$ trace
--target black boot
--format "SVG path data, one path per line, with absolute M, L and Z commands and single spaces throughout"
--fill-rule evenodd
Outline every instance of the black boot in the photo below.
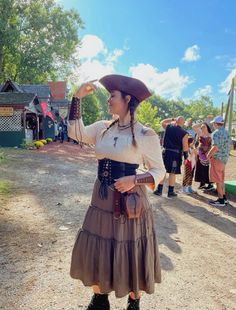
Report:
M 127 306 L 126 310 L 140 310 L 139 303 L 140 303 L 140 299 L 133 299 L 129 296 L 127 304 Z
M 94 294 L 86 310 L 110 310 L 110 306 L 108 298 L 108 294 Z

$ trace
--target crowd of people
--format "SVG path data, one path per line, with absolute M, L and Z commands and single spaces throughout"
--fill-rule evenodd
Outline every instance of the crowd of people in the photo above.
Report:
M 209 123 L 205 122 L 194 124 L 191 129 L 187 130 L 183 129 L 185 122 L 184 117 L 171 118 L 165 119 L 160 123 L 165 131 L 162 145 L 163 149 L 163 159 L 166 171 L 169 175 L 168 197 L 171 198 L 178 196 L 174 189 L 176 175 L 183 173 L 182 192 L 186 194 L 191 194 L 196 193 L 192 187 L 193 180 L 199 183 L 198 189 L 206 191 L 215 191 L 214 183 L 216 185 L 216 189 L 218 196 L 217 200 L 210 200 L 209 203 L 214 206 L 225 206 L 228 202 L 226 197 L 224 188 L 225 168 L 229 156 L 231 139 L 229 133 L 224 127 L 224 118 L 221 116 L 217 116 Z M 164 178 L 158 185 L 153 194 L 161 196 L 163 190 Z M 181 172 L 182 161 L 182 157 L 184 157 L 183 167 Z

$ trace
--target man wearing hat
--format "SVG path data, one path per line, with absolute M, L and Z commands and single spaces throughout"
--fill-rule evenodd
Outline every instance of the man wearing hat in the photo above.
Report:
M 217 187 L 218 199 L 214 201 L 208 202 L 213 206 L 225 206 L 227 200 L 225 194 L 224 182 L 225 176 L 225 166 L 227 162 L 229 156 L 231 139 L 228 131 L 224 127 L 224 120 L 222 116 L 216 116 L 211 122 L 215 130 L 212 134 L 212 146 L 207 156 L 210 161 L 210 181 L 215 182 Z
M 95 145 L 95 154 L 98 161 L 98 171 L 92 194 L 92 199 L 82 226 L 78 233 L 72 254 L 71 267 L 71 276 L 76 279 L 80 279 L 86 286 L 91 286 L 94 294 L 86 310 L 110 310 L 108 294 L 113 291 L 118 298 L 128 295 L 127 310 L 140 310 L 140 292 L 154 293 L 154 286 L 161 281 L 161 275 L 160 264 L 152 211 L 147 198 L 146 186 L 153 188 L 158 184 L 165 174 L 165 170 L 162 158 L 159 138 L 153 130 L 145 127 L 135 119 L 135 110 L 140 103 L 151 95 L 145 84 L 139 80 L 121 75 L 109 75 L 102 78 L 100 82 L 108 91 L 110 95 L 107 101 L 109 113 L 115 117 L 110 121 L 102 120 L 84 127 L 80 112 L 80 99 L 97 89 L 93 82 L 83 83 L 73 97 L 69 117 L 69 136 L 73 139 Z M 137 173 L 138 166 L 144 163 L 147 169 L 146 173 Z

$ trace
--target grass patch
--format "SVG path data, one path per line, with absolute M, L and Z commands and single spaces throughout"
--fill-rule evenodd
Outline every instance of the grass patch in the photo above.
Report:
M 1 163 L 6 160 L 6 157 L 5 153 L 1 152 L 1 149 L 0 151 L 0 163 Z
M 4 195 L 2 196 L 8 195 L 11 191 L 10 183 L 6 181 L 2 180 L 0 180 L 0 195 Z

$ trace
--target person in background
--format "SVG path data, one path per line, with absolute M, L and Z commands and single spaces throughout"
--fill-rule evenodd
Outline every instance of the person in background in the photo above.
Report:
M 64 141 L 65 134 L 64 129 L 64 124 L 62 123 L 60 123 L 59 128 L 59 133 L 60 143 L 63 143 Z
M 209 151 L 211 147 L 211 134 L 212 132 L 210 126 L 205 122 L 202 123 L 193 125 L 193 130 L 196 132 L 197 136 L 196 141 L 197 139 L 197 159 L 196 166 L 194 182 L 200 182 L 199 189 L 203 189 L 207 191 L 210 191 L 214 189 L 214 185 L 210 182 L 209 177 L 209 161 L 207 158 L 207 154 Z
M 214 201 L 208 202 L 213 206 L 225 206 L 228 202 L 225 193 L 224 181 L 225 177 L 225 166 L 227 162 L 229 157 L 230 149 L 231 138 L 228 131 L 224 127 L 224 120 L 222 116 L 218 116 L 213 119 L 212 123 L 215 130 L 212 135 L 212 146 L 208 153 L 207 157 L 210 162 L 210 178 L 211 182 L 215 182 L 217 187 L 218 199 Z
M 178 196 L 174 189 L 176 178 L 176 174 L 181 174 L 182 154 L 184 154 L 184 159 L 187 159 L 188 155 L 188 133 L 182 128 L 186 120 L 180 116 L 175 119 L 173 118 L 164 119 L 161 123 L 161 125 L 165 130 L 163 144 L 163 158 L 166 171 L 169 175 L 169 184 L 167 196 L 170 198 Z M 157 189 L 153 192 L 155 195 L 162 196 L 163 186 L 165 178 L 158 184 Z
M 195 193 L 192 188 L 192 182 L 195 168 L 196 162 L 197 151 L 194 146 L 194 138 L 190 136 L 188 138 L 189 151 L 188 149 L 188 159 L 185 160 L 184 163 L 183 184 L 182 182 L 183 188 L 184 189 L 182 189 L 184 193 L 189 194 Z
M 54 141 L 57 141 L 58 139 L 59 130 L 58 129 L 58 124 L 56 120 L 54 122 Z

